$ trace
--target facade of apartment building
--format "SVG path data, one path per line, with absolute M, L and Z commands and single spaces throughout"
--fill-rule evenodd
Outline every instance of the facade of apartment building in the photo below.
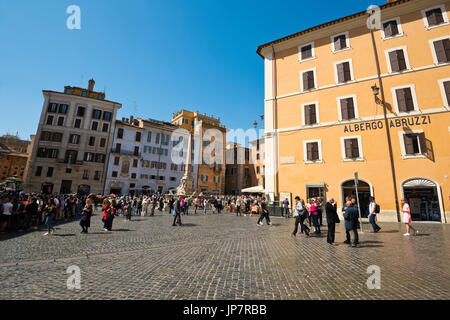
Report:
M 354 173 L 359 176 L 358 193 L 362 215 L 367 216 L 366 208 L 369 196 L 374 196 L 381 207 L 380 221 L 399 221 L 394 191 L 410 203 L 413 220 L 448 222 L 450 210 L 450 186 L 449 182 L 450 150 L 448 142 L 450 137 L 450 34 L 449 16 L 450 1 L 428 0 L 398 0 L 380 6 L 381 20 L 380 29 L 372 30 L 379 62 L 381 83 L 378 79 L 377 61 L 370 30 L 367 25 L 369 16 L 365 11 L 314 27 L 260 46 L 257 52 L 265 61 L 265 105 L 266 191 L 272 200 L 278 200 L 281 194 L 287 193 L 304 198 L 333 196 L 341 208 L 346 196 L 356 195 Z M 387 111 L 386 122 L 383 111 L 383 92 Z M 392 152 L 394 172 L 390 164 L 390 148 Z M 391 138 L 391 149 L 388 140 L 388 132 Z
M 0 142 L 0 183 L 5 182 L 7 178 L 16 177 L 23 180 L 28 157 L 27 153 L 18 152 L 10 147 Z
M 44 102 L 36 134 L 33 139 L 29 162 L 26 170 L 25 191 L 30 192 L 59 193 L 65 194 L 76 193 L 102 193 L 104 189 L 106 166 L 106 160 L 112 145 L 113 136 L 116 114 L 121 107 L 121 103 L 105 100 L 105 93 L 94 91 L 95 80 L 90 79 L 88 89 L 78 87 L 66 86 L 63 92 L 43 90 Z
M 9 148 L 13 151 L 17 153 L 26 154 L 28 153 L 28 146 L 30 145 L 31 141 L 27 140 L 23 140 L 21 139 L 16 135 L 17 136 L 7 134 L 7 135 L 0 136 L 0 143 L 7 146 Z
M 162 193 L 166 193 L 176 190 L 184 173 L 184 164 L 173 161 L 172 154 L 172 150 L 176 145 L 178 138 L 174 137 L 174 132 L 178 127 L 170 123 L 152 119 L 143 119 L 139 118 L 135 119 L 131 116 L 130 118 L 123 118 L 122 121 L 116 121 L 113 145 L 108 163 L 107 179 L 104 192 L 115 194 L 144 194 L 157 192 Z M 197 172 L 193 171 L 193 176 L 196 177 Z
M 239 195 L 242 193 L 242 189 L 253 187 L 257 185 L 256 180 L 256 173 L 254 169 L 254 165 L 252 162 L 250 149 L 234 142 L 228 142 L 226 145 L 226 161 L 225 184 L 225 194 L 230 195 Z
M 191 132 L 193 135 L 193 148 L 194 152 L 193 165 L 193 170 L 197 170 L 197 177 L 194 181 L 194 187 L 199 193 L 220 195 L 225 193 L 225 168 L 226 140 L 226 130 L 225 126 L 221 124 L 220 119 L 205 114 L 201 114 L 197 111 L 193 112 L 185 110 L 180 110 L 172 115 L 172 124 Z M 210 156 L 210 160 L 206 161 L 203 156 L 205 150 Z
M 250 141 L 250 154 L 251 160 L 253 164 L 255 179 L 255 186 L 260 186 L 264 187 L 265 185 L 264 170 L 265 172 L 265 151 L 264 136 L 262 138 Z

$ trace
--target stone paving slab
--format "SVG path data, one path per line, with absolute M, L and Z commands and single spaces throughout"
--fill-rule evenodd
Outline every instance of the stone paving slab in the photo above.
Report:
M 257 217 L 237 217 L 231 214 L 182 216 L 184 227 L 171 227 L 172 217 L 168 214 L 159 214 L 153 217 L 133 217 L 133 221 L 127 222 L 121 217 L 115 219 L 112 233 L 103 233 L 99 213 L 92 218 L 90 235 L 79 234 L 80 228 L 77 221 L 59 225 L 55 236 L 44 237 L 42 231 L 11 235 L 0 234 L 0 299 L 231 299 L 307 300 L 340 299 L 421 299 L 450 299 L 450 227 L 440 224 L 417 224 L 422 235 L 408 238 L 403 236 L 403 225 L 395 223 L 379 223 L 383 230 L 377 234 L 368 233 L 360 234 L 361 247 L 351 248 L 343 244 L 345 232 L 342 224 L 337 227 L 336 240 L 341 245 L 334 247 L 326 244 L 326 226 L 321 237 L 292 237 L 293 219 L 272 218 L 273 226 L 256 226 Z M 381 271 L 381 290 L 368 290 L 366 283 L 369 276 L 366 272 L 369 265 L 378 265 Z M 66 271 L 72 264 L 81 268 L 81 290 L 68 290 L 66 284 L 69 275 Z

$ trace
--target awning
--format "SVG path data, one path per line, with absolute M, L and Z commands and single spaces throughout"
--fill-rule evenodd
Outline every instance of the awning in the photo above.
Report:
M 264 193 L 265 191 L 263 187 L 264 186 L 254 186 L 256 187 L 252 187 L 244 189 L 241 190 L 242 193 Z

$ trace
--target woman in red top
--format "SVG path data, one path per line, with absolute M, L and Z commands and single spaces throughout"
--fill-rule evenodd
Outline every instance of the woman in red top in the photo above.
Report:
M 102 204 L 103 206 L 104 212 L 102 216 L 102 221 L 104 224 L 103 229 L 104 227 L 104 231 L 107 231 L 107 218 L 108 214 L 111 210 L 111 206 L 110 202 L 106 199 L 105 199 Z

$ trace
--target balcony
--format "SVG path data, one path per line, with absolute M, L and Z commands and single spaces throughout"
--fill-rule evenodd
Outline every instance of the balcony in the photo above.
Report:
M 142 153 L 129 150 L 120 149 L 112 148 L 111 151 L 111 153 L 116 154 L 130 155 L 132 156 L 141 157 L 141 154 Z
M 82 165 L 85 163 L 82 161 L 78 160 L 74 161 L 66 159 L 59 159 L 58 158 L 57 163 L 66 164 Z

